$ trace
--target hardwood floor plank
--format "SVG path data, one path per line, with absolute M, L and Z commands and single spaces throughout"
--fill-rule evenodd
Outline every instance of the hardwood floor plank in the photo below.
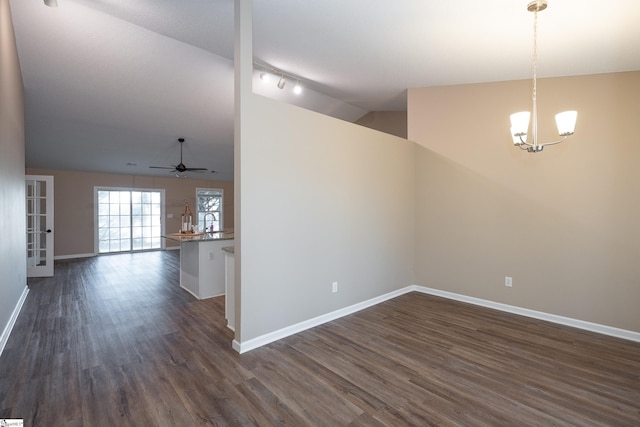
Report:
M 261 363 L 253 371 L 257 379 L 269 385 L 273 393 L 301 418 L 306 420 L 311 425 L 318 426 L 327 425 L 344 425 L 362 412 L 358 407 L 343 399 L 329 387 L 308 374 L 304 367 L 289 362 L 284 354 L 271 348 L 267 348 Z
M 175 251 L 112 255 L 78 260 L 56 261 L 56 277 L 29 280 L 30 291 L 0 360 L 0 418 L 23 418 L 26 426 L 56 425 L 77 426 L 273 426 L 568 426 L 640 426 L 640 344 L 428 295 L 410 293 L 239 356 L 230 348 L 234 333 L 226 327 L 223 296 L 199 301 L 179 287 L 179 253 Z
M 240 384 L 236 385 L 238 391 L 262 416 L 266 421 L 263 425 L 278 425 L 301 426 L 309 425 L 307 420 L 302 418 L 293 411 L 267 387 L 260 381 L 254 377 Z

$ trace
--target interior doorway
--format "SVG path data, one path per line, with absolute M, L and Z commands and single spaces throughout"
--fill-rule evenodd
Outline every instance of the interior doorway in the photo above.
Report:
M 27 260 L 27 277 L 49 277 L 54 275 L 54 235 L 53 231 L 54 221 L 54 197 L 53 176 L 35 175 L 26 175 L 25 179 L 27 242 L 26 254 Z

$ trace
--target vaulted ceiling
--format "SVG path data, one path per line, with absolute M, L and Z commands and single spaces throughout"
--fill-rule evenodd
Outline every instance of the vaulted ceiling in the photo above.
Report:
M 233 180 L 233 0 L 58 0 L 59 8 L 46 7 L 42 0 L 10 0 L 25 90 L 26 167 L 166 175 L 168 171 L 148 168 L 152 165 L 177 165 L 179 158 L 178 137 L 184 137 L 184 163 L 190 167 L 204 167 L 218 172 L 198 174 L 195 178 Z M 527 0 L 407 0 L 392 2 L 382 0 L 318 1 L 282 0 L 254 0 L 254 24 L 255 92 L 353 122 L 369 111 L 406 110 L 406 88 L 523 79 L 531 77 L 533 14 L 526 10 Z M 636 0 L 549 0 L 549 7 L 539 15 L 538 76 L 543 77 L 640 70 L 640 2 Z M 279 69 L 289 80 L 283 90 L 261 84 L 257 75 L 266 68 Z M 305 90 L 299 97 L 290 93 L 295 79 L 299 79 Z

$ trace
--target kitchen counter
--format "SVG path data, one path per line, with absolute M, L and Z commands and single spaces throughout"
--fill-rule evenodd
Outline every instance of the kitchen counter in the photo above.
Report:
M 174 233 L 163 236 L 162 237 L 169 240 L 180 243 L 187 242 L 198 242 L 218 240 L 230 240 L 234 239 L 234 232 L 224 231 L 220 232 L 216 232 L 210 233 L 211 232 L 201 233 Z

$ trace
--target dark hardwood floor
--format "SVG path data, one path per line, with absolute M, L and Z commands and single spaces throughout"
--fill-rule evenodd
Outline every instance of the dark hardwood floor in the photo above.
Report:
M 177 251 L 116 255 L 56 262 L 56 277 L 30 280 L 30 293 L 0 360 L 0 418 L 23 418 L 26 426 L 198 426 L 202 425 L 379 426 L 418 426 L 441 425 L 490 426 L 584 425 L 589 426 L 640 426 L 640 344 L 417 293 L 409 294 L 239 356 L 231 348 L 232 333 L 225 327 L 223 297 L 199 301 L 179 288 Z

